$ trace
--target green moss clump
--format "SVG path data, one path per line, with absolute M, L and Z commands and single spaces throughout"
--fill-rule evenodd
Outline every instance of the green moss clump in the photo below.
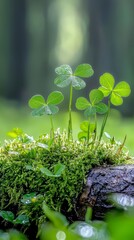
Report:
M 45 217 L 42 211 L 42 202 L 45 201 L 51 209 L 61 211 L 64 204 L 67 206 L 67 211 L 71 211 L 75 206 L 79 193 L 81 192 L 88 173 L 91 168 L 99 165 L 122 164 L 127 163 L 130 158 L 127 153 L 123 152 L 123 150 L 119 151 L 119 146 L 116 144 L 112 144 L 101 141 L 100 144 L 88 145 L 83 142 L 68 140 L 65 132 L 61 134 L 57 132 L 53 141 L 46 135 L 41 136 L 38 140 L 34 140 L 33 138 L 26 135 L 17 138 L 11 141 L 5 141 L 5 144 L 0 149 L 0 197 L 1 201 L 0 210 L 13 211 L 16 216 L 21 213 L 25 214 L 29 217 L 31 222 L 41 223 Z M 60 177 L 49 177 L 41 172 L 40 168 L 44 167 L 53 172 L 53 166 L 58 163 L 65 164 L 65 169 Z M 36 193 L 36 200 L 29 204 L 22 202 L 23 195 L 32 193 Z

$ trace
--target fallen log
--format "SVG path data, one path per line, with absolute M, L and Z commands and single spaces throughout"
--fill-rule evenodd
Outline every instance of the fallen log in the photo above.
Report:
M 122 166 L 118 166 L 100 167 L 92 169 L 89 173 L 87 179 L 85 186 L 84 185 L 83 191 L 79 198 L 77 206 L 77 216 L 79 220 L 83 220 L 86 212 L 87 207 L 91 207 L 93 211 L 93 219 L 103 219 L 106 213 L 107 212 L 114 208 L 115 208 L 115 206 L 109 199 L 110 194 L 117 193 L 123 198 L 119 200 L 122 201 L 122 204 L 127 204 L 133 206 L 134 206 L 134 165 L 124 165 Z M 125 202 L 128 201 L 128 203 Z M 127 197 L 129 196 L 130 198 Z

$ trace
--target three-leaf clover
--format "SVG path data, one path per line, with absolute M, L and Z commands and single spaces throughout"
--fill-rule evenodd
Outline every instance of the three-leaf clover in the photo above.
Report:
M 90 91 L 89 96 L 89 100 L 84 97 L 79 97 L 76 102 L 76 108 L 80 110 L 85 110 L 84 113 L 86 117 L 89 117 L 96 114 L 96 113 L 103 114 L 107 112 L 108 108 L 106 104 L 102 102 L 102 101 L 104 97 L 103 93 L 100 90 L 96 89 L 92 89 L 94 90 Z
M 43 96 L 41 95 L 36 95 L 32 96 L 28 103 L 30 108 L 35 109 L 32 111 L 32 115 L 35 116 L 48 115 L 52 115 L 56 114 L 59 110 L 59 109 L 56 105 L 61 103 L 63 101 L 64 97 L 62 93 L 58 91 L 53 91 L 55 92 L 50 93 L 46 101 L 45 100 Z
M 55 80 L 54 83 L 58 86 L 62 88 L 63 88 L 71 84 L 74 89 L 78 90 L 83 89 L 86 85 L 85 81 L 82 79 L 80 78 L 87 78 L 92 76 L 94 72 L 91 66 L 92 65 L 86 64 L 82 64 L 78 65 L 74 72 L 74 73 L 69 65 L 62 65 L 59 67 L 55 69 L 55 73 L 56 72 L 58 76 Z
M 35 95 L 32 97 L 31 98 L 28 103 L 30 108 L 35 109 L 32 111 L 32 115 L 35 116 L 49 115 L 50 117 L 51 126 L 51 130 L 50 134 L 53 139 L 54 137 L 54 128 L 53 124 L 52 115 L 56 114 L 59 110 L 59 109 L 56 105 L 61 103 L 63 101 L 64 97 L 62 93 L 58 91 L 54 91 L 50 93 L 46 101 L 42 95 Z
M 78 65 L 74 72 L 72 70 L 70 66 L 68 65 L 62 65 L 59 67 L 55 69 L 55 73 L 56 72 L 58 76 L 55 80 L 54 83 L 59 87 L 63 88 L 68 86 L 69 85 L 70 85 L 70 89 L 69 104 L 69 113 L 68 130 L 68 139 L 72 138 L 72 119 L 71 112 L 72 104 L 73 92 L 73 88 L 77 90 L 79 90 L 83 89 L 86 85 L 85 81 L 82 79 L 80 78 L 87 78 L 92 76 L 94 72 L 91 66 L 92 65 L 86 64 L 81 64 L 79 65 Z
M 100 83 L 101 87 L 99 87 L 99 91 L 100 89 L 103 93 L 105 97 L 109 96 L 110 101 L 113 105 L 117 106 L 122 104 L 123 102 L 123 98 L 121 97 L 128 97 L 130 95 L 131 91 L 130 87 L 128 83 L 124 81 L 122 81 L 116 84 L 116 87 L 115 84 L 115 80 L 113 76 L 109 73 L 104 73 L 100 78 Z

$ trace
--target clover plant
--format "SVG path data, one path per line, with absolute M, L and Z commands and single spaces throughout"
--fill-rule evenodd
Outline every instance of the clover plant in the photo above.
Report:
M 107 120 L 110 111 L 111 103 L 115 106 L 118 106 L 123 104 L 123 97 L 128 97 L 130 95 L 131 91 L 129 84 L 127 82 L 123 81 L 120 82 L 115 85 L 115 80 L 113 76 L 109 73 L 103 73 L 105 74 L 101 75 L 99 80 L 101 87 L 100 85 L 99 90 L 101 90 L 104 95 L 104 97 L 108 97 L 108 110 L 103 121 L 100 133 L 99 140 L 101 140 Z
M 55 71 L 58 76 L 55 80 L 54 82 L 57 86 L 62 88 L 66 87 L 70 85 L 70 89 L 69 106 L 69 113 L 68 130 L 68 139 L 72 138 L 72 117 L 71 113 L 72 109 L 73 91 L 73 87 L 76 90 L 80 90 L 84 88 L 85 88 L 86 84 L 84 80 L 80 78 L 87 78 L 92 76 L 94 72 L 91 66 L 92 65 L 86 64 L 80 64 L 82 65 L 78 65 L 74 72 L 73 72 L 71 67 L 68 65 L 62 65 L 59 67 L 55 69 Z
M 89 93 L 89 98 L 81 97 L 77 98 L 75 106 L 79 110 L 84 110 L 84 114 L 87 119 L 80 124 L 80 128 L 81 130 L 78 135 L 79 140 L 83 138 L 89 143 L 95 144 L 94 143 L 96 139 L 100 142 L 103 135 L 107 120 L 110 112 L 111 104 L 117 106 L 123 104 L 123 97 L 129 96 L 131 91 L 129 84 L 123 80 L 115 85 L 115 80 L 113 76 L 109 73 L 105 73 L 99 78 L 100 85 L 98 89 L 92 89 Z M 68 140 L 72 139 L 72 109 L 73 93 L 73 89 L 78 90 L 85 88 L 86 84 L 82 78 L 87 78 L 92 76 L 94 72 L 90 64 L 81 64 L 76 67 L 74 73 L 69 65 L 61 65 L 55 69 L 56 74 L 58 75 L 54 82 L 58 87 L 62 88 L 70 86 L 69 101 L 69 106 L 68 111 L 69 115 L 68 126 Z M 54 138 L 54 127 L 53 122 L 52 115 L 56 114 L 59 110 L 59 109 L 56 105 L 62 102 L 64 98 L 63 94 L 59 91 L 55 91 L 50 93 L 46 101 L 42 95 L 34 95 L 29 101 L 29 106 L 33 109 L 32 114 L 34 116 L 49 115 L 51 124 L 51 137 Z M 97 136 L 97 114 L 104 114 L 104 118 L 101 127 L 99 136 Z M 107 104 L 103 102 L 105 97 L 108 97 Z M 53 173 L 49 174 L 50 175 L 54 175 Z
M 114 77 L 109 73 L 104 73 L 100 78 L 100 85 L 101 85 L 98 89 L 94 89 L 90 91 L 89 96 L 89 100 L 88 100 L 84 97 L 79 97 L 76 102 L 76 108 L 80 110 L 85 110 L 84 113 L 87 118 L 94 116 L 95 120 L 94 136 L 93 141 L 96 139 L 97 127 L 97 113 L 101 114 L 105 114 L 101 128 L 99 137 L 99 141 L 101 140 L 107 120 L 110 111 L 111 103 L 116 106 L 120 105 L 124 102 L 123 101 L 122 97 L 128 97 L 131 91 L 129 84 L 127 82 L 123 81 L 119 82 L 114 88 L 115 81 Z M 85 131 L 81 132 L 80 131 L 79 137 L 85 137 L 89 142 L 90 123 L 90 119 L 89 118 L 89 123 L 88 126 Z M 102 101 L 104 97 L 108 97 L 108 105 L 102 102 Z M 83 125 L 81 125 L 81 130 L 83 127 Z
M 63 101 L 64 97 L 62 93 L 58 91 L 54 91 L 50 93 L 46 101 L 42 95 L 35 95 L 31 97 L 28 103 L 30 107 L 30 108 L 35 109 L 32 111 L 32 115 L 35 116 L 49 115 L 50 116 L 51 128 L 51 134 L 53 138 L 54 136 L 54 127 L 53 122 L 52 115 L 56 114 L 59 110 L 59 109 L 56 105 L 61 103 Z
M 84 113 L 84 115 L 88 118 L 89 118 L 93 116 L 95 119 L 95 125 L 94 130 L 95 134 L 94 141 L 96 137 L 97 125 L 97 113 L 99 114 L 103 114 L 107 112 L 108 108 L 106 104 L 102 102 L 102 101 L 104 97 L 103 92 L 97 89 L 94 89 L 90 91 L 89 96 L 89 100 L 84 97 L 79 97 L 76 102 L 76 108 L 80 110 L 85 110 Z M 87 132 L 87 141 L 89 141 L 90 122 L 90 118 L 89 121 L 88 128 L 86 132 Z
M 6 211 L 2 210 L 4 211 L 0 211 L 0 217 L 1 217 L 5 220 L 14 224 L 23 224 L 21 225 L 25 224 L 23 225 L 28 224 L 29 224 L 29 219 L 26 215 L 22 214 L 18 215 L 15 219 L 14 213 L 10 211 Z

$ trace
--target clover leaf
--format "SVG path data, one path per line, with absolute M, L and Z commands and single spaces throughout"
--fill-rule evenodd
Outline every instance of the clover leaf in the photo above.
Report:
M 115 87 L 115 80 L 113 76 L 109 73 L 104 73 L 100 78 L 100 84 L 101 86 L 99 88 L 103 93 L 105 97 L 109 96 L 110 101 L 113 105 L 117 106 L 122 104 L 123 102 L 123 98 L 121 97 L 128 97 L 130 95 L 131 91 L 130 87 L 128 83 L 124 81 L 119 82 Z
M 92 89 L 94 90 L 90 91 L 89 96 L 89 100 L 87 100 L 87 99 L 83 97 L 79 97 L 76 102 L 76 108 L 80 110 L 85 110 L 84 113 L 86 117 L 89 117 L 97 113 L 102 114 L 106 113 L 108 109 L 107 105 L 101 102 L 103 100 L 104 96 L 102 92 L 103 91 L 101 91 L 97 89 Z
M 35 109 L 32 111 L 32 115 L 35 116 L 41 116 L 46 114 L 47 115 L 52 115 L 56 114 L 59 110 L 60 109 L 56 106 L 55 105 L 59 104 L 63 101 L 64 97 L 62 93 L 58 91 L 53 91 L 55 92 L 50 93 L 47 99 L 47 101 L 45 101 L 44 97 L 41 95 L 35 95 L 32 97 L 31 98 L 28 103 L 30 108 Z
M 10 211 L 6 211 L 2 210 L 4 211 L 0 211 L 0 216 L 6 221 L 10 222 L 14 224 L 23 224 L 24 225 L 29 223 L 29 219 L 26 215 L 22 214 L 18 215 L 16 219 L 15 218 L 14 214 L 12 214 L 14 213 Z
M 86 85 L 85 81 L 80 77 L 87 78 L 92 76 L 94 72 L 91 66 L 92 65 L 86 64 L 81 64 L 79 65 L 78 65 L 74 72 L 74 73 L 69 65 L 62 65 L 59 67 L 55 69 L 55 71 L 58 75 L 59 76 L 55 79 L 54 83 L 58 86 L 62 88 L 63 88 L 71 84 L 72 84 L 72 87 L 77 90 L 83 89 Z
M 79 140 L 84 139 L 89 140 L 90 136 L 91 137 L 95 130 L 95 126 L 96 127 L 94 123 L 90 123 L 90 121 L 84 121 L 80 124 L 80 128 L 81 130 L 78 134 L 78 138 Z
M 14 214 L 10 211 L 6 211 L 2 210 L 4 211 L 0 211 L 0 216 L 6 221 L 13 222 L 14 218 Z
M 62 228 L 69 225 L 69 223 L 65 216 L 63 215 L 59 212 L 54 211 L 49 208 L 45 203 L 44 201 L 43 204 L 43 211 L 49 220 L 53 223 L 55 227 L 59 228 L 63 227 Z
M 85 81 L 82 79 L 80 78 L 87 78 L 92 76 L 94 72 L 90 64 L 81 64 L 77 66 L 74 72 L 72 70 L 70 66 L 68 65 L 62 65 L 59 67 L 55 69 L 56 74 L 58 75 L 54 82 L 57 86 L 62 88 L 66 87 L 70 85 L 70 89 L 69 104 L 69 111 L 68 130 L 68 139 L 72 138 L 72 113 L 71 115 L 72 108 L 73 90 L 73 88 L 77 90 L 79 90 L 83 89 L 86 85 Z
M 52 115 L 56 114 L 59 110 L 59 109 L 56 105 L 61 103 L 63 101 L 64 97 L 62 93 L 58 91 L 54 91 L 50 93 L 46 101 L 42 95 L 36 95 L 32 96 L 28 103 L 30 108 L 32 108 L 33 109 L 32 114 L 33 116 L 37 116 L 48 115 L 50 116 L 51 129 L 50 134 L 52 137 L 53 139 L 54 135 L 54 127 L 52 117 Z

